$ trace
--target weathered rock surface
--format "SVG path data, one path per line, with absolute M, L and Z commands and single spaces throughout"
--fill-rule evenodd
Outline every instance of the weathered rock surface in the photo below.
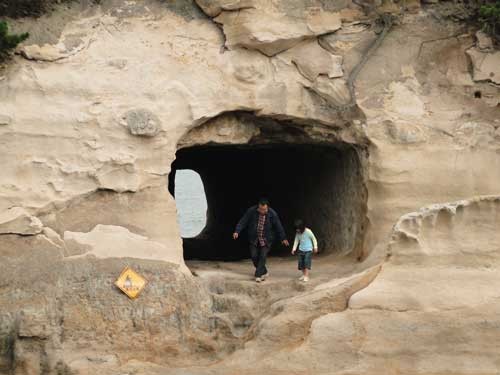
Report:
M 24 209 L 20 207 L 14 207 L 4 211 L 0 215 L 0 234 L 9 234 L 32 235 L 42 232 L 43 225 L 39 219 L 31 215 Z
M 195 1 L 207 17 L 192 2 L 122 1 L 106 0 L 97 5 L 74 2 L 38 19 L 12 21 L 15 30 L 29 30 L 32 35 L 0 76 L 0 372 L 13 373 L 195 373 L 218 374 L 251 373 L 380 374 L 493 374 L 498 372 L 498 333 L 499 201 L 500 184 L 499 53 L 484 35 L 469 33 L 459 24 L 438 16 L 433 4 L 420 8 L 420 2 L 364 1 Z M 167 179 L 179 148 L 210 145 L 247 147 L 275 142 L 328 145 L 338 153 L 357 155 L 359 163 L 344 163 L 337 173 L 347 176 L 338 201 L 362 200 L 362 211 L 343 207 L 341 219 L 329 222 L 332 212 L 322 217 L 337 235 L 355 239 L 356 256 L 366 261 L 352 275 L 334 273 L 320 285 L 302 289 L 292 282 L 284 283 L 277 296 L 244 280 L 225 284 L 227 293 L 219 294 L 220 278 L 204 286 L 185 267 L 174 198 L 167 191 Z M 140 298 L 131 302 L 112 284 L 126 264 L 135 268 L 150 281 Z M 398 18 L 392 28 L 375 16 L 386 11 Z M 340 228 L 339 220 L 354 220 L 356 225 Z M 318 262 L 333 262 L 335 258 L 319 257 Z
M 256 49 L 267 55 L 271 56 L 290 48 L 304 39 L 335 31 L 341 28 L 341 14 L 335 11 L 327 10 L 320 7 L 308 6 L 304 3 L 299 1 L 292 4 L 286 1 L 277 1 L 272 3 L 267 1 L 215 2 L 211 4 L 200 0 L 199 4 L 206 13 L 211 16 L 218 14 L 214 21 L 221 24 L 226 38 L 226 46 L 230 49 L 241 47 Z
M 153 113 L 147 110 L 143 109 L 134 110 L 127 112 L 124 116 L 127 126 L 131 134 L 136 135 L 142 136 L 151 137 L 155 136 L 161 129 L 161 125 L 160 121 L 157 116 Z
M 178 259 L 175 255 L 169 252 L 167 247 L 159 242 L 152 241 L 145 237 L 131 232 L 126 228 L 118 226 L 108 225 L 98 225 L 87 233 L 72 232 L 68 231 L 64 232 L 64 241 L 69 255 L 92 255 L 98 258 L 105 258 L 124 257 L 163 260 L 178 264 L 182 264 L 182 259 Z
M 0 115 L 0 125 L 8 125 L 12 122 L 12 118 L 8 116 L 2 115 Z
M 316 40 L 300 43 L 279 56 L 290 61 L 296 65 L 301 74 L 311 81 L 313 81 L 320 75 L 324 75 L 330 78 L 337 78 L 343 76 L 342 65 L 342 56 L 338 55 L 333 55 L 322 48 Z
M 397 371 L 416 374 L 431 374 L 439 371 L 457 374 L 494 374 L 497 366 L 498 336 L 498 271 L 500 256 L 498 227 L 500 215 L 500 197 L 477 197 L 477 198 L 426 207 L 417 212 L 405 215 L 395 225 L 388 251 L 389 258 L 383 264 L 347 278 L 321 284 L 311 290 L 272 305 L 269 314 L 263 317 L 250 341 L 243 348 L 214 368 L 200 369 L 199 374 L 229 374 L 234 372 L 256 374 L 262 371 L 330 374 L 335 373 L 380 374 Z M 167 374 L 182 374 L 184 370 L 170 370 Z
M 477 49 L 472 49 L 467 51 L 472 61 L 474 72 L 473 79 L 476 81 L 491 81 L 497 84 L 500 84 L 500 51 L 492 52 L 483 52 Z
M 59 373 L 64 368 L 68 371 L 91 371 L 95 367 L 117 366 L 121 363 L 134 358 L 144 361 L 162 357 L 165 364 L 176 359 L 181 361 L 199 353 L 200 363 L 215 358 L 217 345 L 207 319 L 210 315 L 210 300 L 194 279 L 169 262 L 153 262 L 130 258 L 110 259 L 98 259 L 94 257 L 66 258 L 54 244 L 41 236 L 31 236 L 21 245 L 16 246 L 15 252 L 7 252 L 16 242 L 16 235 L 3 235 L 2 240 L 2 273 L 0 280 L 3 290 L 1 294 L 0 327 L 2 338 L 2 360 L 0 370 L 5 372 L 14 367 L 17 373 Z M 112 284 L 125 266 L 130 266 L 146 278 L 149 282 L 137 301 L 131 301 Z

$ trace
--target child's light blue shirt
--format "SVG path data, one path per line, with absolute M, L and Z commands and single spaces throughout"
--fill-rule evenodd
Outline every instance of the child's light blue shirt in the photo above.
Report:
M 301 251 L 308 252 L 313 251 L 313 249 L 317 249 L 317 240 L 315 236 L 312 231 L 308 228 L 306 228 L 303 233 L 296 233 L 293 248 L 294 252 L 297 248 Z

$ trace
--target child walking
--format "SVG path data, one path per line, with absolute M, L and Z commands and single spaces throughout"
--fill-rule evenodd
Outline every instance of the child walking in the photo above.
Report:
M 318 250 L 316 237 L 310 229 L 305 227 L 303 220 L 298 219 L 300 220 L 296 220 L 294 224 L 296 232 L 294 243 L 292 250 L 292 254 L 296 253 L 298 247 L 298 269 L 304 273 L 300 278 L 300 280 L 305 282 L 309 281 L 309 270 L 311 269 L 312 257 L 313 252 L 317 254 Z

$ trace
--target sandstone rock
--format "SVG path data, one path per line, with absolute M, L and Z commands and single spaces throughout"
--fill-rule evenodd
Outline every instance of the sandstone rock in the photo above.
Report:
M 417 126 L 409 124 L 403 124 L 387 121 L 386 124 L 388 133 L 392 140 L 396 143 L 406 144 L 410 144 L 422 142 L 426 142 L 427 138 L 423 130 Z
M 228 57 L 227 67 L 228 74 L 233 76 L 240 82 L 250 84 L 260 84 L 268 81 L 272 79 L 272 65 L 268 58 L 257 52 L 246 50 L 238 50 L 237 52 L 231 51 L 224 54 Z
M 214 20 L 222 24 L 226 38 L 226 44 L 230 49 L 241 47 L 256 49 L 267 55 L 271 56 L 290 48 L 302 40 L 308 38 L 337 30 L 341 27 L 341 19 L 339 13 L 322 11 L 317 8 L 306 8 L 297 16 L 286 13 L 287 7 L 283 4 L 285 13 L 266 8 L 259 8 L 243 9 L 238 12 L 223 12 Z
M 473 77 L 474 81 L 491 81 L 497 84 L 500 84 L 500 51 L 492 52 L 483 52 L 475 48 L 472 48 L 466 51 L 470 57 L 473 65 Z
M 398 116 L 403 116 L 409 118 L 413 118 L 417 119 L 426 113 L 425 103 L 421 99 L 417 93 L 419 88 L 411 79 L 407 82 L 392 82 L 389 88 L 391 96 L 386 98 L 386 102 L 384 104 L 387 110 Z
M 354 22 L 354 23 L 342 25 L 342 28 L 335 32 L 324 35 L 318 38 L 318 41 L 320 45 L 334 55 L 339 55 L 343 57 L 343 68 L 344 72 L 349 73 L 362 58 L 363 54 L 367 51 L 370 45 L 375 40 L 376 35 L 371 26 L 365 23 Z
M 48 227 L 44 227 L 42 233 L 55 245 L 62 248 L 65 246 L 63 239 L 61 238 L 59 234 L 52 229 Z
M 60 373 L 72 373 L 76 371 L 96 373 L 115 370 L 123 358 L 133 358 L 139 354 L 142 359 L 154 352 L 155 357 L 160 354 L 166 363 L 185 356 L 192 348 L 194 352 L 213 349 L 217 346 L 212 340 L 209 327 L 205 318 L 210 316 L 210 300 L 193 278 L 181 272 L 178 266 L 169 263 L 126 259 L 67 258 L 63 261 L 47 255 L 36 241 L 41 236 L 23 237 L 27 242 L 19 243 L 14 253 L 7 252 L 5 236 L 0 244 L 3 264 L 7 270 L 16 268 L 15 272 L 25 272 L 27 277 L 22 280 L 16 279 L 15 284 L 22 292 L 11 291 L 0 294 L 0 336 L 5 339 L 5 329 L 17 328 L 10 344 L 14 350 L 8 352 L 13 362 L 5 369 L 15 369 L 19 374 Z M 139 298 L 132 302 L 112 284 L 127 263 L 149 280 L 148 285 Z M 37 259 L 36 265 L 25 263 L 19 265 L 19 258 L 30 257 L 42 251 L 43 257 Z M 146 332 L 155 341 L 153 346 L 142 340 Z M 17 324 L 6 326 L 11 316 L 19 316 Z M 13 280 L 10 274 L 0 276 L 3 285 L 6 279 Z M 205 352 L 199 357 L 209 356 L 214 354 Z M 116 353 L 127 356 L 119 359 Z M 206 343 L 205 350 L 199 347 Z M 92 342 L 92 346 L 85 344 Z
M 20 207 L 14 207 L 4 211 L 0 215 L 0 233 L 7 234 L 34 235 L 42 232 L 43 226 L 39 219 L 31 215 L 24 209 Z
M 334 12 L 330 12 L 325 10 L 320 7 L 312 7 L 307 9 L 305 18 L 307 27 L 315 34 L 313 35 L 319 35 L 335 31 L 341 28 L 341 19 L 340 14 Z
M 351 100 L 350 93 L 347 86 L 346 81 L 342 79 L 330 79 L 326 77 L 320 76 L 311 84 L 304 85 L 312 91 L 332 105 L 335 106 L 343 106 L 349 104 Z
M 493 42 L 491 37 L 483 32 L 484 31 L 479 31 L 476 33 L 477 45 L 480 50 L 491 50 L 493 47 Z
M 286 335 L 288 341 L 299 340 L 304 333 L 304 323 L 329 311 L 343 311 L 347 306 L 347 302 L 351 296 L 371 283 L 376 277 L 380 269 L 379 265 L 356 275 L 355 275 L 318 286 L 314 290 L 276 303 L 271 306 L 271 310 L 267 319 L 263 319 L 260 324 L 258 341 L 251 344 L 256 345 L 260 345 L 264 346 L 263 342 L 269 341 L 272 343 L 278 344 L 277 338 Z M 285 331 L 290 332 L 285 335 Z
M 280 56 L 281 58 L 290 59 L 297 67 L 301 74 L 311 81 L 313 81 L 320 75 L 325 75 L 331 78 L 343 77 L 342 64 L 342 56 L 334 55 L 331 54 L 321 47 L 316 40 L 299 43 L 287 51 Z
M 95 175 L 95 177 L 98 182 L 99 188 L 108 189 L 118 192 L 134 192 L 138 190 L 140 185 L 140 179 L 133 164 L 123 165 L 113 165 L 114 163 L 107 165 L 100 169 Z
M 47 44 L 41 46 L 37 45 L 30 45 L 22 47 L 20 50 L 21 55 L 27 59 L 32 60 L 44 61 L 51 62 L 59 60 L 67 56 L 57 47 L 58 46 Z
M 25 338 L 31 338 L 46 339 L 50 337 L 53 332 L 53 328 L 49 319 L 45 311 L 41 310 L 30 309 L 32 310 L 23 310 L 19 313 L 18 318 L 18 329 L 17 333 L 18 337 Z
M 199 1 L 203 10 L 216 19 L 183 17 L 199 11 L 190 2 L 108 1 L 91 7 L 72 1 L 37 19 L 9 20 L 15 31 L 30 31 L 40 47 L 28 48 L 27 56 L 58 63 L 40 63 L 15 57 L 0 78 L 1 112 L 12 117 L 0 130 L 0 211 L 5 219 L 0 226 L 0 372 L 70 373 L 65 364 L 83 373 L 214 374 L 296 373 L 333 374 L 492 374 L 498 371 L 498 263 L 498 203 L 481 199 L 431 208 L 397 221 L 403 215 L 435 202 L 451 202 L 471 196 L 497 194 L 500 188 L 497 79 L 495 53 L 481 40 L 471 51 L 476 82 L 471 81 L 465 52 L 475 41 L 459 24 L 436 16 L 435 7 L 423 7 L 418 14 L 407 13 L 385 34 L 381 34 L 377 16 L 386 11 L 400 12 L 404 2 L 378 1 Z M 275 272 L 265 285 L 254 285 L 246 267 L 232 286 L 221 274 L 221 268 L 237 268 L 234 263 L 212 265 L 217 280 L 208 283 L 185 268 L 174 199 L 166 188 L 179 148 L 192 146 L 241 148 L 256 153 L 277 143 L 279 147 L 317 150 L 327 143 L 333 162 L 329 163 L 311 196 L 328 203 L 312 210 L 308 196 L 287 201 L 288 188 L 276 193 L 277 209 L 298 201 L 297 214 L 311 210 L 330 231 L 324 254 L 315 261 L 329 277 L 303 284 L 293 281 L 295 266 Z M 150 281 L 138 300 L 130 301 L 111 284 L 126 265 L 133 266 Z M 57 332 L 50 336 L 27 321 L 24 338 L 15 336 L 15 315 L 19 311 L 46 311 Z M 225 178 L 209 178 L 208 189 L 221 193 L 221 182 L 239 192 L 228 158 L 217 164 L 207 157 L 201 161 Z M 346 84 L 347 77 L 377 37 L 381 38 L 352 84 L 356 95 L 352 99 Z M 261 164 L 271 178 L 268 185 L 295 184 L 282 169 Z M 356 239 L 344 248 L 349 257 L 328 254 L 340 250 L 345 238 Z M 237 215 L 238 206 L 233 213 L 216 217 L 215 227 Z M 43 224 L 25 211 L 12 216 L 10 207 L 27 207 Z M 117 121 L 125 111 L 132 108 L 131 123 Z M 322 195 L 323 187 L 335 184 L 338 194 Z M 362 270 L 383 262 L 380 273 Z M 31 316 L 32 322 L 43 326 L 43 317 Z M 8 234 L 40 232 L 36 237 Z M 220 247 L 209 243 L 209 250 L 216 254 Z M 130 137 L 134 132 L 155 138 Z M 355 210 L 345 202 L 359 202 Z M 418 10 L 415 0 L 405 3 Z M 319 156 L 313 166 L 327 159 Z M 384 243 L 393 234 L 389 248 Z
M 188 133 L 188 135 L 181 140 L 179 144 L 180 147 L 186 147 L 205 144 L 208 140 L 222 144 L 230 144 L 233 142 L 244 144 L 248 143 L 253 137 L 257 136 L 260 132 L 259 128 L 254 124 L 249 121 L 241 121 L 241 118 L 233 115 L 227 115 L 207 122 Z
M 153 137 L 158 134 L 161 129 L 161 123 L 159 119 L 155 114 L 148 110 L 144 109 L 138 109 L 136 110 L 132 110 L 127 112 L 123 117 L 131 134 L 140 136 L 149 137 Z
M 357 309 L 375 307 L 393 311 L 441 311 L 478 306 L 491 303 L 498 298 L 499 291 L 493 286 L 498 283 L 496 272 L 491 271 L 499 266 L 500 255 L 495 244 L 498 235 L 494 229 L 499 218 L 496 213 L 500 206 L 500 199 L 496 197 L 480 197 L 473 199 L 426 207 L 417 212 L 404 215 L 395 226 L 389 250 L 391 255 L 390 262 L 369 289 L 356 294 L 350 301 L 350 308 Z M 478 239 L 471 238 L 471 233 L 478 234 Z M 461 298 L 448 298 L 459 294 Z
M 223 11 L 234 11 L 247 8 L 252 8 L 259 1 L 253 0 L 215 0 L 217 1 L 209 0 L 196 0 L 196 2 L 200 7 L 208 16 L 213 17 L 217 16 Z
M 103 355 L 95 354 L 93 355 L 89 355 L 82 358 L 78 358 L 73 360 L 68 363 L 68 372 L 92 372 L 94 370 L 94 366 L 98 365 L 98 367 L 102 372 L 103 367 L 117 367 L 120 362 L 116 355 L 112 354 Z
M 68 231 L 64 232 L 64 241 L 69 243 L 68 248 L 73 249 L 73 253 L 89 255 L 93 255 L 98 258 L 128 257 L 133 258 L 162 260 L 177 263 L 179 259 L 174 255 L 169 253 L 165 245 L 151 240 L 146 237 L 136 234 L 123 227 L 111 225 L 97 225 L 89 233 L 72 232 Z
M 318 285 L 313 290 L 273 304 L 268 316 L 259 325 L 255 338 L 245 345 L 245 349 L 229 359 L 230 368 L 240 372 L 256 370 L 255 363 L 271 371 L 308 371 L 312 365 L 315 373 L 328 374 L 334 372 L 373 374 L 390 372 L 395 366 L 406 371 L 414 371 L 407 361 L 425 360 L 416 373 L 429 375 L 434 368 L 453 369 L 454 373 L 468 373 L 470 363 L 481 372 L 494 372 L 495 362 L 490 359 L 497 349 L 495 341 L 498 334 L 498 308 L 495 301 L 499 298 L 497 289 L 500 254 L 497 244 L 500 200 L 496 195 L 430 206 L 402 217 L 395 227 L 389 258 L 380 269 L 374 268 L 359 275 Z M 466 354 L 466 361 L 448 362 L 456 355 L 457 345 L 469 346 L 472 341 L 475 349 Z M 475 247 L 472 232 L 482 236 L 479 248 Z M 344 308 L 345 297 L 351 295 L 348 307 Z M 333 312 L 315 315 L 324 308 Z M 313 366 L 310 361 L 312 355 L 316 360 Z M 475 292 L 473 285 L 481 285 Z
M 126 59 L 114 59 L 109 61 L 108 60 L 108 65 L 116 68 L 121 70 L 126 68 L 127 64 L 128 63 Z
M 12 118 L 8 116 L 4 115 L 0 115 L 0 126 L 4 125 L 8 125 L 12 122 Z

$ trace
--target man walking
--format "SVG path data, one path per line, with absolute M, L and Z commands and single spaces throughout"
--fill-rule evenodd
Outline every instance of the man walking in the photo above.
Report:
M 277 213 L 273 209 L 269 207 L 269 202 L 265 199 L 260 199 L 258 205 L 250 207 L 239 221 L 233 234 L 234 240 L 238 239 L 241 232 L 247 228 L 251 258 L 256 269 L 255 274 L 256 282 L 264 281 L 268 276 L 268 272 L 266 266 L 266 259 L 276 235 L 284 246 L 290 246 L 284 230 Z

